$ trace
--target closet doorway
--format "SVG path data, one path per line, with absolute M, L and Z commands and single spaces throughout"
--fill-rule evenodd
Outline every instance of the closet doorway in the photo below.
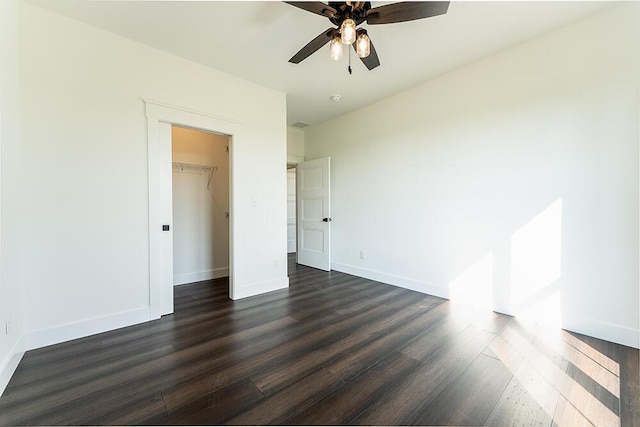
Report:
M 230 244 L 229 235 L 230 189 L 229 156 L 230 136 L 172 125 L 171 131 L 173 255 L 173 286 L 215 279 L 228 278 L 230 269 Z M 220 281 L 220 285 L 228 286 L 228 280 Z
M 295 261 L 295 255 L 297 248 L 297 224 L 296 201 L 296 164 L 292 163 L 288 163 L 287 166 L 287 250 L 290 260 L 292 256 Z

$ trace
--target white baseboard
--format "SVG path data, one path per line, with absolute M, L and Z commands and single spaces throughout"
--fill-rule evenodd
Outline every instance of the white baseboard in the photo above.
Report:
M 575 318 L 573 319 L 563 319 L 563 323 L 562 327 L 567 330 L 612 342 L 635 348 L 640 350 L 640 330 L 597 320 L 585 318 Z
M 561 328 L 574 332 L 635 348 L 640 348 L 640 330 L 635 328 L 630 328 L 623 326 L 586 318 L 564 318 L 562 322 Z M 393 275 L 350 265 L 333 262 L 332 269 L 349 274 L 412 290 L 447 299 L 451 298 L 450 297 L 449 289 L 444 286 L 432 284 L 400 276 Z M 496 310 L 509 315 L 515 315 L 509 308 Z
M 296 252 L 297 247 L 296 246 L 296 240 L 288 240 L 287 243 L 287 253 L 291 253 Z
M 242 286 L 237 286 L 231 287 L 233 294 L 229 296 L 231 299 L 236 300 L 248 297 L 289 287 L 289 277 L 259 282 L 252 283 Z
M 563 313 L 560 325 L 554 324 L 549 325 L 559 327 L 565 330 L 619 344 L 635 348 L 640 350 L 640 329 L 632 328 L 588 318 L 568 315 Z M 514 312 L 510 307 L 506 307 L 494 308 L 494 311 L 506 315 L 518 317 L 518 313 Z M 544 326 L 546 319 L 539 320 L 533 319 L 529 319 Z
M 0 366 L 0 397 L 3 394 L 8 384 L 25 352 L 24 347 L 24 336 L 22 336 L 16 343 L 9 353 L 8 357 L 4 360 Z
M 218 268 L 199 272 L 187 273 L 180 274 L 174 275 L 173 282 L 174 286 L 179 285 L 220 278 L 229 276 L 229 270 L 228 266 L 223 268 Z
M 357 276 L 403 288 L 431 295 L 448 299 L 450 295 L 448 287 L 443 286 L 413 279 L 381 272 L 341 263 L 332 262 L 331 266 L 333 270 Z
M 123 312 L 101 317 L 29 332 L 25 334 L 24 345 L 24 350 L 30 350 L 38 348 L 84 337 L 152 320 L 149 307 L 139 309 Z

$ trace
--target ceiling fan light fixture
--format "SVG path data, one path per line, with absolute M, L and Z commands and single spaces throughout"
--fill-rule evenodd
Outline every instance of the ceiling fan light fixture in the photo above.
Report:
M 396 2 L 373 7 L 369 1 L 324 2 L 320 1 L 284 2 L 293 6 L 326 18 L 331 22 L 332 27 L 324 31 L 309 42 L 290 59 L 290 63 L 298 64 L 331 41 L 331 58 L 340 59 L 339 50 L 333 41 L 337 36 L 343 45 L 351 45 L 357 53 L 361 61 L 368 70 L 373 70 L 381 64 L 374 44 L 363 28 L 358 29 L 358 25 L 365 23 L 369 25 L 390 24 L 414 21 L 446 14 L 450 3 L 448 0 L 438 0 L 434 1 L 408 1 Z M 351 74 L 351 62 L 346 70 Z
M 346 18 L 342 23 L 340 30 L 342 43 L 346 45 L 350 45 L 354 43 L 356 39 L 356 24 L 354 20 L 350 18 Z
M 336 35 L 331 41 L 330 44 L 330 58 L 336 61 L 341 59 L 341 58 L 343 54 L 343 50 L 342 46 L 341 39 L 340 37 Z
M 365 30 L 363 30 L 358 32 L 358 36 L 356 40 L 356 49 L 357 55 L 361 58 L 367 58 L 370 54 L 370 40 Z

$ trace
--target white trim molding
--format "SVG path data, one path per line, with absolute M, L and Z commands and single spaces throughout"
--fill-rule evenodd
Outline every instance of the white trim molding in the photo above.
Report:
M 117 329 L 153 320 L 148 307 L 138 309 L 86 320 L 34 331 L 27 332 L 24 337 L 24 350 L 26 351 L 85 337 L 92 335 Z
M 395 286 L 447 299 L 450 299 L 450 292 L 448 287 L 417 280 L 401 276 L 394 275 L 351 265 L 334 262 L 332 262 L 331 267 L 333 270 Z
M 289 278 L 286 277 L 281 279 L 277 279 L 251 283 L 243 286 L 239 286 L 234 289 L 234 293 L 229 297 L 234 300 L 235 300 L 255 295 L 273 291 L 287 288 L 289 285 Z
M 212 119 L 216 121 L 241 125 L 242 122 L 234 118 L 211 114 L 181 107 L 169 104 L 151 100 L 144 100 L 145 104 L 146 117 L 170 118 L 172 120 L 179 120 L 171 123 L 189 126 L 198 126 L 197 122 L 201 120 L 206 124 Z
M 582 317 L 580 318 L 563 318 L 560 328 L 570 331 L 635 348 L 640 348 L 640 329 L 635 329 Z M 399 287 L 443 298 L 450 299 L 450 291 L 448 287 L 416 280 L 409 278 L 367 269 L 351 265 L 332 262 L 332 269 L 341 272 Z M 501 309 L 495 308 L 494 311 L 511 316 L 517 315 L 509 308 L 501 307 Z
M 148 187 L 149 209 L 149 305 L 152 318 L 158 318 L 162 315 L 169 314 L 164 307 L 168 306 L 165 301 L 162 277 L 161 237 L 158 232 L 162 224 L 162 220 L 159 216 L 159 206 L 161 198 L 160 173 L 158 130 L 160 123 L 166 123 L 231 136 L 230 153 L 230 186 L 229 199 L 230 203 L 229 236 L 230 247 L 229 254 L 229 293 L 233 296 L 235 283 L 234 266 L 235 253 L 234 248 L 235 225 L 233 213 L 234 209 L 234 165 L 233 146 L 243 140 L 242 123 L 237 119 L 214 115 L 179 107 L 150 100 L 144 100 L 148 131 Z
M 571 331 L 596 338 L 639 349 L 640 349 L 640 330 L 626 327 L 610 323 L 582 317 L 580 318 L 571 318 L 563 319 L 562 324 L 562 328 Z
M 8 357 L 2 364 L 0 367 L 0 397 L 3 394 L 9 382 L 16 370 L 25 353 L 24 346 L 24 335 L 22 338 L 16 342 Z

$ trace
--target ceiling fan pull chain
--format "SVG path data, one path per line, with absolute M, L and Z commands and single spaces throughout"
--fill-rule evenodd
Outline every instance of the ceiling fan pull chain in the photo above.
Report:
M 347 48 L 349 53 L 348 56 L 348 60 L 349 62 L 348 67 L 348 71 L 350 75 L 352 74 L 351 61 L 351 49 Z

